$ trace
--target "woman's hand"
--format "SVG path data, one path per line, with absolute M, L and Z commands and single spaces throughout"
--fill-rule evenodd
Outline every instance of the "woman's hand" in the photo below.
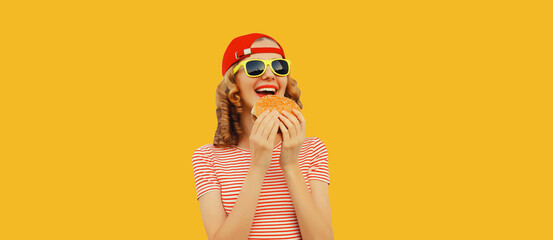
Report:
M 274 110 L 272 111 L 266 110 L 258 117 L 254 123 L 250 137 L 250 144 L 252 159 L 252 163 L 251 163 L 253 167 L 260 167 L 268 170 L 270 166 L 274 147 L 273 145 L 276 137 L 279 126 L 280 121 L 278 119 L 278 111 Z
M 283 140 L 281 150 L 280 162 L 281 168 L 284 167 L 293 166 L 298 164 L 298 159 L 299 153 L 303 144 L 305 140 L 305 132 L 306 122 L 303 116 L 299 110 L 293 109 L 293 111 L 296 116 L 286 111 L 284 111 L 279 115 L 280 123 L 279 123 L 282 134 Z

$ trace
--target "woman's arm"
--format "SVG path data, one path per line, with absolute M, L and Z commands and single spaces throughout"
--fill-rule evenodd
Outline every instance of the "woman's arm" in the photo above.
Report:
M 305 141 L 305 131 L 306 123 L 305 119 L 300 111 L 293 109 L 295 116 L 285 110 L 278 116 L 281 121 L 280 126 L 283 136 L 283 140 L 279 162 L 287 183 L 295 210 L 302 237 L 304 240 L 319 240 L 334 239 L 330 215 L 330 205 L 328 201 L 328 194 L 324 194 L 324 190 L 329 186 L 322 187 L 318 183 L 315 189 L 312 185 L 312 190 L 319 191 L 312 195 L 309 192 L 303 175 L 299 167 L 298 159 L 301 148 Z M 313 197 L 317 197 L 316 201 Z
M 252 127 L 252 131 L 250 134 L 251 160 L 251 164 L 235 204 L 231 212 L 214 234 L 213 239 L 220 240 L 228 240 L 236 239 L 243 240 L 248 238 L 251 228 L 265 175 L 269 169 L 271 164 L 274 143 L 278 128 L 278 111 L 275 110 L 271 111 L 267 110 L 261 114 Z
M 315 201 L 314 197 L 310 194 L 298 164 L 281 165 L 288 186 L 299 224 L 302 237 L 305 240 L 319 240 L 334 239 L 330 215 L 329 204 L 320 204 L 328 201 L 326 199 Z M 317 208 L 322 205 L 326 205 L 329 209 L 319 209 Z M 325 195 L 323 194 L 317 194 L 318 197 Z
M 264 178 L 268 168 L 263 166 L 258 166 L 252 165 L 249 170 L 235 204 L 231 212 L 224 221 L 221 226 L 219 226 L 212 239 L 217 240 L 231 240 L 235 239 L 240 240 L 244 240 L 248 238 L 250 232 L 256 209 Z

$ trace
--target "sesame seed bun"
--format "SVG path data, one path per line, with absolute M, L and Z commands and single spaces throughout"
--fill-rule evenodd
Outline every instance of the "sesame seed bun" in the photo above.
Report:
M 296 102 L 289 98 L 281 96 L 275 95 L 267 95 L 257 100 L 253 107 L 251 112 L 254 117 L 254 120 L 265 111 L 268 110 L 270 111 L 275 110 L 280 111 L 278 112 L 286 111 L 295 115 L 291 109 L 295 109 L 301 112 L 301 109 Z

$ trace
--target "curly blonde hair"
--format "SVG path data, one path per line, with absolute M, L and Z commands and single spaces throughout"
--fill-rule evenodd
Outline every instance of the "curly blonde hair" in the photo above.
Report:
M 239 90 L 236 84 L 236 79 L 231 70 L 239 63 L 234 63 L 227 71 L 217 88 L 215 100 L 216 102 L 216 113 L 218 121 L 218 125 L 215 134 L 213 145 L 216 147 L 236 147 L 240 136 L 244 133 L 240 124 L 240 115 L 243 111 Z M 285 93 L 285 96 L 293 100 L 302 108 L 304 107 L 300 100 L 301 93 L 296 81 L 289 74 L 287 77 L 287 85 Z

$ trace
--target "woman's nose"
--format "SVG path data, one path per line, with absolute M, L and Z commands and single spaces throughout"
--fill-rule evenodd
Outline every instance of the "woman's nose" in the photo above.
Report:
M 273 73 L 272 69 L 270 65 L 266 65 L 266 69 L 262 76 L 263 79 L 273 79 L 277 76 Z

